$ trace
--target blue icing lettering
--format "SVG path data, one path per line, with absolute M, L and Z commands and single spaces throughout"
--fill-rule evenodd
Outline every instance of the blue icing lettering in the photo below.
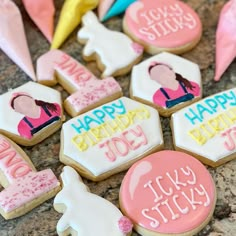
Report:
M 91 123 L 95 123 L 99 125 L 104 123 L 106 121 L 104 121 L 106 117 L 107 116 L 112 119 L 115 119 L 117 113 L 118 114 L 124 114 L 126 113 L 126 109 L 122 101 L 118 99 L 117 104 L 113 103 L 109 105 L 106 105 L 102 107 L 99 109 L 94 110 L 91 115 L 93 115 L 93 117 L 87 115 L 85 116 L 81 119 L 77 119 L 77 122 L 80 124 L 71 124 L 72 128 L 74 128 L 76 131 L 78 133 L 81 134 L 84 130 L 85 132 L 90 130 L 90 125 Z M 82 120 L 83 118 L 83 122 Z
M 216 95 L 215 98 L 216 100 L 219 104 L 225 111 L 226 107 L 225 105 L 227 104 L 227 99 L 224 95 L 224 94 L 220 95 Z
M 202 121 L 204 118 L 204 112 L 208 112 L 206 113 L 211 114 L 215 113 L 213 112 L 207 108 L 200 104 L 197 104 L 196 106 L 198 110 L 198 112 Z
M 102 110 L 96 110 L 92 112 L 101 123 L 104 123 L 104 119 L 106 115 L 106 113 Z
M 207 105 L 207 106 L 211 108 L 213 112 L 216 112 L 217 111 L 216 107 L 217 109 L 218 105 L 217 101 L 212 98 L 209 98 L 205 100 L 205 102 Z
M 192 108 L 189 109 L 189 110 L 192 114 L 192 115 L 185 113 L 185 117 L 192 123 L 193 126 L 195 124 L 195 120 L 197 120 L 201 122 L 202 122 L 202 119 L 196 114 Z
M 224 94 L 225 97 L 230 100 L 234 100 L 231 102 L 230 103 L 231 106 L 236 106 L 236 97 L 234 91 L 231 90 L 229 93 L 231 96 L 231 97 L 225 93 Z

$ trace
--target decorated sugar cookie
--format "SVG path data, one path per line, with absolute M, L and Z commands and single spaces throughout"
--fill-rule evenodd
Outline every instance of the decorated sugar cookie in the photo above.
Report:
M 160 0 L 156 1 L 152 0 L 140 0 L 130 5 L 126 11 L 123 23 L 123 28 L 126 33 L 127 34 L 136 41 L 144 46 L 146 53 L 155 54 L 164 51 L 166 51 L 178 54 L 191 50 L 200 40 L 202 32 L 202 27 L 201 22 L 196 12 L 183 2 L 176 0 Z
M 83 58 L 88 61 L 95 60 L 97 63 L 100 70 L 103 71 L 102 76 L 104 78 L 110 76 L 116 76 L 125 74 L 129 72 L 134 64 L 138 63 L 141 59 L 143 51 L 143 47 L 138 44 L 133 42 L 130 38 L 123 33 L 109 30 L 102 24 L 100 23 L 95 14 L 91 11 L 88 11 L 82 18 L 83 27 L 78 31 L 78 39 L 80 43 L 85 44 L 83 51 Z
M 48 169 L 38 172 L 36 172 L 35 168 L 32 163 L 28 157 L 21 148 L 4 136 L 0 134 L 0 183 L 5 189 L 0 192 L 0 214 L 6 219 L 10 219 L 18 217 L 26 213 L 42 203 L 47 200 L 53 197 L 58 192 L 60 188 L 60 184 L 56 177 L 51 170 L 52 169 Z
M 148 59 L 133 67 L 131 78 L 130 93 L 133 99 L 149 104 L 158 109 L 161 115 L 168 116 L 177 110 L 194 102 L 200 99 L 202 94 L 201 87 L 201 77 L 200 70 L 197 64 L 196 64 L 178 56 L 168 53 L 162 53 Z
M 172 128 L 174 143 L 176 149 L 191 153 L 201 161 L 206 164 L 210 165 L 214 167 L 231 160 L 235 158 L 236 149 L 235 134 L 236 128 L 235 124 L 236 110 L 236 89 L 231 89 L 208 97 L 177 112 L 172 115 Z
M 143 236 L 157 236 L 182 235 L 189 236 L 196 235 L 210 220 L 214 210 L 216 199 L 215 185 L 211 176 L 207 170 L 198 160 L 187 154 L 175 151 L 166 151 L 168 150 L 155 153 L 137 162 L 129 169 L 124 178 L 120 190 L 120 206 L 124 214 L 131 219 L 134 224 L 134 229 Z
M 31 79 L 36 80 L 34 71 L 30 54 L 28 47 L 26 38 L 22 19 L 21 14 L 18 8 L 14 2 L 10 0 L 0 0 L 0 49 L 13 61 L 28 75 Z
M 128 168 L 133 163 L 139 159 L 163 147 L 163 140 L 161 127 L 158 112 L 154 109 L 125 97 L 121 98 L 106 104 L 74 118 L 63 124 L 61 136 L 61 140 L 60 161 L 65 164 L 74 167 L 82 176 L 95 181 L 99 181 Z
M 50 43 L 52 40 L 54 28 L 54 17 L 55 9 L 53 0 L 39 0 L 35 1 L 29 0 L 22 0 L 23 3 L 28 14 L 45 36 Z
M 121 88 L 114 78 L 110 77 L 106 78 L 102 80 L 96 78 L 93 74 L 77 61 L 65 53 L 61 51 L 57 50 L 51 50 L 40 57 L 37 61 L 37 78 L 40 83 L 47 85 L 54 85 L 58 82 L 71 94 L 65 101 L 64 103 L 66 111 L 73 117 L 85 112 L 93 108 L 102 104 L 118 98 L 122 96 L 122 92 Z
M 67 38 L 80 23 L 81 22 L 81 18 L 86 12 L 95 8 L 98 4 L 98 0 L 65 0 L 60 15 L 58 23 L 56 27 L 55 33 L 53 39 L 51 47 L 51 49 L 55 49 L 60 48 L 60 47 Z
M 95 194 L 89 192 L 88 187 L 83 183 L 82 179 L 73 168 L 66 166 L 63 170 L 61 177 L 63 184 L 63 189 L 59 192 L 55 198 L 54 203 L 54 207 L 58 212 L 63 213 L 62 217 L 59 221 L 57 225 L 57 231 L 58 235 L 71 235 L 73 231 L 77 235 L 84 235 L 90 236 L 94 235 L 99 236 L 106 236 L 110 235 L 115 236 L 125 236 L 132 232 L 132 224 L 130 220 L 122 215 L 122 214 L 113 204 L 99 196 Z
M 59 92 L 55 90 L 39 84 L 34 82 L 29 82 L 0 96 L 0 105 L 1 109 L 0 116 L 0 133 L 2 133 L 9 137 L 16 142 L 23 145 L 27 146 L 31 146 L 36 144 L 40 142 L 49 136 L 60 128 L 62 124 L 63 112 L 61 102 L 61 96 Z

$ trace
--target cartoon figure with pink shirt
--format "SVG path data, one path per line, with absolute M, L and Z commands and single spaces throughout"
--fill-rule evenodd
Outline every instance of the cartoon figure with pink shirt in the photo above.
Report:
M 148 69 L 149 74 L 151 79 L 157 82 L 161 87 L 154 93 L 153 98 L 153 102 L 157 105 L 166 108 L 170 108 L 180 103 L 189 101 L 200 95 L 200 86 L 196 82 L 190 81 L 180 75 L 173 70 L 172 67 L 164 63 L 152 62 Z
M 23 119 L 19 122 L 18 127 L 18 131 L 21 136 L 27 139 L 31 139 L 35 133 L 39 132 L 39 131 L 53 123 L 61 119 L 61 108 L 59 104 L 55 103 L 49 103 L 41 100 L 37 100 L 33 98 L 30 94 L 21 92 L 19 93 L 14 93 L 11 98 L 10 105 L 14 111 L 24 115 Z

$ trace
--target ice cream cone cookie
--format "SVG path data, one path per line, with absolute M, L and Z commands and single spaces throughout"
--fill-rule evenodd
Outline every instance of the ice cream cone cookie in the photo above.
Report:
M 134 40 L 144 46 L 146 52 L 152 54 L 156 54 L 163 51 L 171 52 L 176 54 L 180 54 L 190 50 L 199 42 L 202 34 L 202 27 L 201 22 L 197 13 L 182 1 L 174 0 L 160 0 L 156 1 L 150 0 L 140 0 L 130 5 L 126 11 L 123 22 L 123 26 L 124 32 L 130 36 Z
M 201 97 L 202 92 L 201 85 L 201 77 L 200 70 L 198 65 L 181 57 L 165 52 L 163 52 L 148 59 L 133 67 L 131 78 L 130 91 L 130 96 L 134 99 L 155 107 L 159 111 L 162 116 L 170 116 L 174 112 L 194 102 L 198 101 Z
M 110 77 L 106 78 L 102 80 L 96 78 L 93 74 L 77 61 L 65 53 L 59 50 L 51 50 L 40 57 L 37 61 L 37 74 L 38 82 L 47 85 L 55 85 L 58 81 L 71 95 L 65 100 L 64 104 L 66 111 L 73 117 L 78 115 L 103 104 L 116 99 L 122 96 L 122 92 L 121 88 L 114 78 Z
M 21 14 L 18 8 L 13 1 L 7 0 L 0 0 L 0 49 L 14 62 L 28 75 L 31 79 L 36 80 L 36 79 L 31 59 L 30 53 L 28 47 L 26 38 L 23 24 Z
M 99 20 L 101 21 L 109 9 L 115 1 L 116 0 L 99 0 L 99 3 L 97 11 L 98 13 Z
M 134 225 L 134 229 L 143 236 L 189 236 L 196 235 L 201 229 L 205 227 L 212 217 L 216 201 L 216 192 L 214 183 L 210 174 L 204 166 L 197 160 L 193 157 L 187 154 L 175 151 L 164 150 L 153 154 L 137 162 L 129 169 L 124 178 L 121 185 L 119 197 L 120 205 L 123 214 L 130 218 Z
M 39 0 L 35 1 L 29 0 L 22 0 L 22 1 L 27 12 L 31 18 L 41 31 L 50 43 L 52 40 L 54 28 L 54 15 L 55 11 L 54 2 L 53 0 Z
M 56 194 L 60 189 L 60 184 L 56 177 L 50 169 L 45 170 L 37 172 L 35 168 L 29 158 L 20 147 L 4 136 L 0 134 L 0 183 L 5 189 L 0 192 L 0 214 L 6 219 L 12 219 L 20 216 L 25 214 L 37 206 L 56 195 Z
M 236 56 L 236 0 L 231 0 L 225 4 L 221 12 L 217 29 L 216 34 L 216 55 L 215 76 L 215 81 L 219 81 L 221 77 L 228 67 L 232 62 Z
M 72 119 L 63 124 L 61 135 L 60 161 L 65 164 L 73 167 L 83 176 L 94 181 L 99 181 L 128 168 L 136 161 L 151 153 L 163 148 L 163 140 L 161 127 L 158 112 L 154 109 L 125 97 L 123 97 L 114 101 L 110 102 Z
M 128 236 L 132 231 L 132 222 L 126 217 L 124 217 L 117 207 L 107 200 L 97 195 L 90 192 L 88 188 L 83 182 L 82 178 L 78 174 L 73 168 L 66 166 L 63 170 L 61 177 L 63 184 L 63 189 L 56 195 L 54 202 L 54 208 L 59 212 L 64 214 L 57 224 L 57 232 L 60 236 L 65 235 L 63 236 L 74 235 L 84 235 L 109 236 Z
M 40 142 L 55 132 L 60 128 L 62 124 L 63 116 L 63 111 L 61 101 L 61 94 L 57 91 L 53 89 L 47 87 L 34 82 L 29 82 L 4 94 L 0 95 L 0 105 L 1 109 L 0 116 L 0 133 L 4 134 L 19 144 L 27 146 L 31 146 L 36 144 Z
M 55 49 L 59 48 L 62 44 L 77 26 L 80 24 L 81 18 L 86 12 L 95 8 L 98 4 L 98 0 L 65 0 L 64 4 L 61 11 L 60 16 L 52 42 L 51 49 Z
M 123 75 L 129 72 L 134 64 L 138 63 L 141 59 L 143 51 L 143 47 L 138 44 L 133 42 L 129 37 L 124 34 L 120 32 L 113 31 L 106 28 L 99 21 L 95 14 L 91 11 L 88 11 L 82 18 L 83 27 L 78 31 L 78 40 L 80 43 L 85 44 L 83 51 L 83 58 L 87 61 L 96 61 L 99 69 L 103 72 L 102 75 L 103 78 L 110 76 L 114 76 Z
M 180 110 L 172 115 L 171 124 L 175 148 L 191 154 L 206 164 L 214 167 L 236 158 L 236 148 L 235 135 L 236 127 L 235 123 L 236 113 L 236 88 L 221 92 L 208 97 Z

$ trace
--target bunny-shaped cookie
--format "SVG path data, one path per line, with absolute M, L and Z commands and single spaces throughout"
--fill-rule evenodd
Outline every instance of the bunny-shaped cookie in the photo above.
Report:
M 97 60 L 98 66 L 101 71 L 103 71 L 102 77 L 104 78 L 110 76 L 122 75 L 129 72 L 134 64 L 138 63 L 141 59 L 143 51 L 143 47 L 138 44 L 133 42 L 129 37 L 124 34 L 120 32 L 111 31 L 103 26 L 98 20 L 95 14 L 91 10 L 84 15 L 82 19 L 83 27 L 79 30 L 78 35 L 78 39 L 82 44 L 86 44 L 83 51 L 83 55 L 84 59 L 88 61 L 93 60 Z
M 54 201 L 54 208 L 59 212 L 63 214 L 57 225 L 57 231 L 59 235 L 67 236 L 71 234 L 81 236 L 124 236 L 129 234 L 132 230 L 132 224 L 129 219 L 123 216 L 122 214 L 113 204 L 97 195 L 90 193 L 88 188 L 83 182 L 81 178 L 78 174 L 73 168 L 66 166 L 63 170 L 61 177 L 63 184 L 63 188 L 57 195 Z

